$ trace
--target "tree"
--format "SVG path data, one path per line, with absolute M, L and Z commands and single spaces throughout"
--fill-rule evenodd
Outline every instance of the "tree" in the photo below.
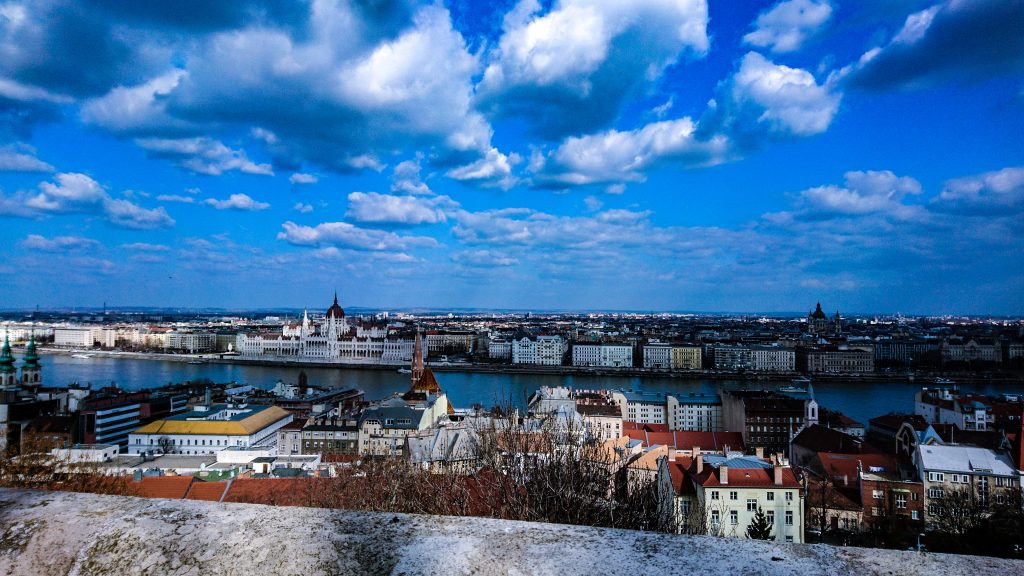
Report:
M 163 454 L 172 454 L 174 451 L 174 441 L 170 438 L 166 436 L 161 436 L 157 442 L 160 449 Z
M 751 539 L 762 540 L 768 540 L 772 539 L 772 524 L 764 513 L 760 506 L 758 506 L 754 516 L 746 532 L 747 537 Z
M 992 508 L 977 495 L 974 489 L 967 487 L 946 492 L 935 508 L 934 512 L 930 514 L 932 522 L 938 531 L 955 536 L 961 536 L 970 532 L 978 527 L 989 515 Z

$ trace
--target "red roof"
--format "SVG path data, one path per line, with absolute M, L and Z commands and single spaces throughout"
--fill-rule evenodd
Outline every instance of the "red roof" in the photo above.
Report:
M 732 450 L 743 451 L 745 448 L 741 433 L 735 432 L 668 431 L 651 431 L 643 429 L 623 429 L 623 435 L 642 442 L 649 446 L 658 445 L 664 445 L 683 450 L 688 450 L 698 446 L 703 450 L 718 451 L 722 450 L 727 446 Z
M 623 430 L 633 430 L 651 432 L 669 432 L 670 430 L 668 424 L 643 423 L 639 423 L 631 421 L 623 421 Z
M 227 482 L 213 482 L 196 481 L 192 485 L 187 495 L 187 499 L 192 500 L 198 500 L 218 502 L 222 497 L 227 486 Z
M 897 473 L 899 469 L 898 461 L 894 455 L 886 454 L 839 454 L 819 452 L 818 455 L 825 473 L 833 479 L 845 477 L 851 482 L 858 477 L 859 465 L 867 472 L 871 467 L 884 468 L 887 473 Z
M 135 485 L 135 491 L 138 496 L 153 498 L 158 498 L 179 499 L 184 498 L 190 487 L 194 479 L 192 476 L 145 476 Z
M 231 484 L 223 501 L 227 502 L 278 505 L 307 505 L 309 501 L 309 490 L 314 486 L 308 479 L 296 478 L 236 478 Z

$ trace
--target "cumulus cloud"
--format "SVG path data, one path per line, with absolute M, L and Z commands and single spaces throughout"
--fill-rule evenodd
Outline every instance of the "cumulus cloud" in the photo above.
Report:
M 784 53 L 798 51 L 805 41 L 823 28 L 832 17 L 833 8 L 829 0 L 784 0 L 759 15 L 753 25 L 754 29 L 743 37 L 745 43 L 761 48 L 766 48 L 775 53 Z
M 161 202 L 170 202 L 191 204 L 195 202 L 195 200 L 192 196 L 172 195 L 163 194 L 161 195 L 157 195 L 155 199 Z
M 293 173 L 289 178 L 289 182 L 294 185 L 301 185 L 314 184 L 318 182 L 318 179 L 316 175 L 304 173 Z
M 304 226 L 288 221 L 282 225 L 284 230 L 278 233 L 277 238 L 293 245 L 316 247 L 332 246 L 371 251 L 400 251 L 418 247 L 432 247 L 438 244 L 432 237 L 399 235 L 393 232 L 374 229 L 361 228 L 346 222 L 328 222 L 312 226 Z
M 452 199 L 446 196 L 425 197 L 409 196 L 399 196 L 375 193 L 353 192 L 348 195 L 348 207 L 346 217 L 361 223 L 388 223 L 408 225 L 441 223 L 447 221 L 446 210 L 459 206 Z
M 43 181 L 38 186 L 38 192 L 21 191 L 10 196 L 0 195 L 0 215 L 35 218 L 50 214 L 81 213 L 102 215 L 107 221 L 115 226 L 132 229 L 152 229 L 172 226 L 175 222 L 163 207 L 148 210 L 127 200 L 112 198 L 100 184 L 87 175 L 78 173 L 59 173 L 54 178 L 56 182 Z
M 130 250 L 146 252 L 166 252 L 170 250 L 170 247 L 165 245 L 140 242 L 124 244 L 121 247 Z
M 421 168 L 419 158 L 416 159 L 403 161 L 394 167 L 392 178 L 391 192 L 421 195 L 433 194 L 428 185 L 421 180 Z
M 843 75 L 852 86 L 870 89 L 902 88 L 907 89 L 926 87 L 938 82 L 967 80 L 974 81 L 1016 73 L 1024 69 L 1024 3 L 1004 0 L 947 0 L 908 16 L 901 30 L 887 43 L 865 52 L 857 62 L 843 70 Z
M 932 207 L 942 211 L 972 214 L 988 214 L 1011 215 L 1024 213 L 1024 167 L 1008 167 L 1000 170 L 956 179 L 948 181 L 940 194 L 932 203 Z
M 64 252 L 81 251 L 93 249 L 99 246 L 99 242 L 88 238 L 73 236 L 60 236 L 52 238 L 47 238 L 43 236 L 34 234 L 30 234 L 25 239 L 20 242 L 20 246 L 25 249 L 49 252 Z
M 716 100 L 701 121 L 701 129 L 727 133 L 742 146 L 755 146 L 767 137 L 809 136 L 825 132 L 838 111 L 842 95 L 833 84 L 827 82 L 819 84 L 811 73 L 802 69 L 775 64 L 756 52 L 749 52 L 741 59 L 737 72 L 719 86 Z
M 607 125 L 618 113 L 627 97 L 639 87 L 656 79 L 664 68 L 685 56 L 701 57 L 708 50 L 709 42 L 706 29 L 708 20 L 707 3 L 703 0 L 637 0 L 627 1 L 561 0 L 544 13 L 538 0 L 522 0 L 506 16 L 497 49 L 492 52 L 478 88 L 480 106 L 495 116 L 523 116 L 536 132 L 550 138 L 589 132 Z
M 219 175 L 227 171 L 237 170 L 244 173 L 263 175 L 274 175 L 270 165 L 265 163 L 259 164 L 252 162 L 244 151 L 230 148 L 219 141 L 204 137 L 195 138 L 139 138 L 135 143 L 148 152 L 151 156 L 170 159 L 186 170 L 205 175 Z
M 518 182 L 512 173 L 512 167 L 520 162 L 521 158 L 517 154 L 505 155 L 495 148 L 491 148 L 484 157 L 469 164 L 451 169 L 446 174 L 452 179 L 479 185 L 485 187 L 494 187 L 507 190 Z
M 17 147 L 8 146 L 6 147 L 0 147 L 0 172 L 51 172 L 55 170 L 53 166 L 36 158 L 30 149 L 24 149 Z
M 857 216 L 871 214 L 881 214 L 905 219 L 920 215 L 921 207 L 907 205 L 902 201 L 908 196 L 921 194 L 922 188 L 918 181 L 910 177 L 899 177 L 889 170 L 884 171 L 851 171 L 844 174 L 845 186 L 828 185 L 811 188 L 803 191 L 797 196 L 798 216 L 810 218 L 826 218 L 838 216 Z
M 258 201 L 245 194 L 239 193 L 229 195 L 227 199 L 221 200 L 210 198 L 203 201 L 203 204 L 211 206 L 218 210 L 227 210 L 229 209 L 241 211 L 257 211 L 264 210 L 270 207 L 269 203 Z
M 298 212 L 304 214 L 309 213 L 313 211 L 313 205 L 306 203 L 299 202 L 294 205 L 293 209 Z
M 728 153 L 728 140 L 720 135 L 703 140 L 697 137 L 695 123 L 689 118 L 651 123 L 632 131 L 612 130 L 598 134 L 568 138 L 555 150 L 531 163 L 535 173 L 534 184 L 539 186 L 562 187 L 626 181 L 633 182 L 642 181 L 646 170 L 659 163 L 672 162 L 684 167 L 708 166 L 723 161 Z
M 519 263 L 518 259 L 510 256 L 506 253 L 496 250 L 478 249 L 476 250 L 468 250 L 457 252 L 451 255 L 451 260 L 458 263 L 471 266 L 487 268 L 497 266 L 512 266 Z

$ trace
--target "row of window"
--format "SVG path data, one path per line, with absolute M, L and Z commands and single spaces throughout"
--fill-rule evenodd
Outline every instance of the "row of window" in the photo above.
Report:
M 720 522 L 720 514 L 718 510 L 711 510 L 711 522 L 714 527 L 717 528 Z M 784 524 L 791 527 L 794 523 L 794 515 L 793 511 L 785 511 L 784 520 Z M 738 511 L 733 510 L 729 512 L 730 522 L 733 525 L 739 525 Z M 773 510 L 770 510 L 765 513 L 770 524 L 775 524 L 775 514 Z
M 720 500 L 720 492 L 717 490 L 711 490 L 711 500 Z M 729 491 L 729 500 L 738 501 L 738 491 Z M 766 494 L 767 501 L 775 501 L 775 491 L 768 491 Z M 790 503 L 793 499 L 793 491 L 785 491 L 785 500 Z M 753 502 L 756 509 L 757 499 L 747 499 L 747 508 L 752 511 L 751 504 Z

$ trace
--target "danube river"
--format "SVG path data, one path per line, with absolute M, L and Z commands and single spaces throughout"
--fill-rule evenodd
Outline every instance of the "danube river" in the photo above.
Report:
M 76 358 L 71 356 L 44 354 L 42 360 L 44 380 L 48 385 L 59 386 L 75 382 L 100 387 L 114 382 L 126 390 L 157 387 L 189 380 L 208 379 L 216 383 L 235 382 L 270 389 L 278 379 L 296 382 L 299 368 L 222 364 L 191 364 L 169 361 L 102 357 Z M 744 383 L 681 378 L 548 375 L 454 372 L 436 372 L 438 381 L 456 407 L 468 407 L 476 402 L 483 405 L 506 404 L 509 400 L 521 405 L 526 397 L 539 387 L 564 385 L 584 389 L 627 389 L 662 392 L 686 393 L 715 392 L 720 386 L 741 387 Z M 816 398 L 821 405 L 844 413 L 865 424 L 869 418 L 893 411 L 913 412 L 914 393 L 923 385 L 908 382 L 886 383 L 817 383 L 814 387 Z M 368 400 L 379 399 L 409 387 L 409 375 L 392 370 L 371 370 L 324 368 L 305 368 L 310 384 L 327 387 L 355 387 L 363 390 Z M 1023 392 L 1019 386 L 1005 388 L 988 385 L 966 386 L 962 390 L 994 394 Z

